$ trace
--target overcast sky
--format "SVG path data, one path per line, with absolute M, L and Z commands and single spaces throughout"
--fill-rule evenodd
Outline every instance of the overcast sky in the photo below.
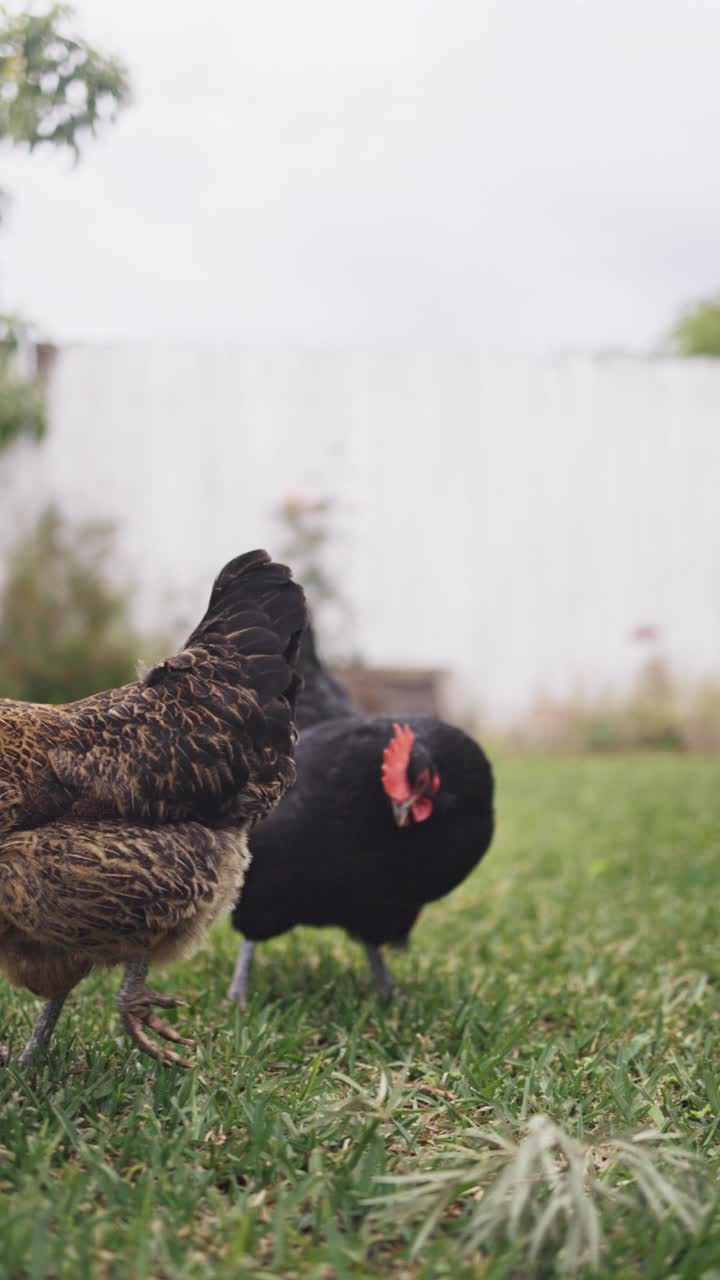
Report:
M 129 63 L 135 104 L 74 166 L 66 156 L 2 152 L 2 183 L 15 195 L 8 224 L 0 237 L 0 305 L 28 312 L 53 339 L 236 341 L 253 344 L 474 345 L 493 351 L 642 348 L 655 346 L 685 301 L 720 289 L 720 3 L 716 0 L 251 0 L 82 0 L 76 5 L 82 34 Z

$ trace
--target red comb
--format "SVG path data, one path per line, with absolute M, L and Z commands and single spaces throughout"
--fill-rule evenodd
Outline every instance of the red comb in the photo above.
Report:
M 393 736 L 383 754 L 382 777 L 383 788 L 388 796 L 399 803 L 407 801 L 411 795 L 407 772 L 415 736 L 408 724 L 403 727 L 394 722 L 393 727 Z

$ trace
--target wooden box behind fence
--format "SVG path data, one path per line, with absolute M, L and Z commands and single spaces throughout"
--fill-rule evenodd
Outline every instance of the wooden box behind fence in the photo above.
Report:
M 445 673 L 436 669 L 385 668 L 352 666 L 335 670 L 337 676 L 348 689 L 356 705 L 364 711 L 389 715 L 429 715 L 441 717 L 447 714 L 444 695 Z

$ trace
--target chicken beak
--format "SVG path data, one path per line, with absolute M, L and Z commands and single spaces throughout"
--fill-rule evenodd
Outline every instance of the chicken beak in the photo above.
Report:
M 392 800 L 392 807 L 393 815 L 397 826 L 401 828 L 408 825 L 410 812 L 413 802 L 413 796 L 406 801 L 400 802 Z

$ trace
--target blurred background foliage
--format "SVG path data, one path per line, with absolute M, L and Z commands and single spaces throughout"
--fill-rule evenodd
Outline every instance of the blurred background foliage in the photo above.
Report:
M 82 142 L 96 133 L 99 126 L 114 119 L 130 97 L 128 75 L 121 61 L 98 52 L 72 29 L 72 9 L 62 5 L 53 5 L 44 13 L 14 12 L 0 5 L 0 141 L 33 149 L 42 143 L 70 149 L 78 158 Z M 18 366 L 19 347 L 28 336 L 28 325 L 16 316 L 0 315 L 0 450 L 23 437 L 40 439 L 47 428 L 42 397 L 31 379 L 23 375 Z M 0 212 L 8 194 L 0 189 Z
M 589 696 L 579 694 L 576 698 L 561 702 L 543 699 L 509 736 L 509 746 L 521 749 L 568 752 L 611 753 L 646 751 L 668 751 L 704 754 L 720 752 L 720 681 L 704 681 L 688 684 L 677 680 L 670 666 L 658 652 L 641 665 L 632 687 L 623 695 L 610 691 Z
M 673 333 L 674 344 L 681 355 L 688 357 L 696 357 L 700 356 L 720 358 L 720 294 L 713 298 L 696 304 L 688 310 L 680 320 Z
M 45 407 L 41 392 L 32 380 L 19 376 L 14 365 L 22 339 L 25 335 L 25 328 L 17 317 L 0 315 L 0 453 L 14 443 L 23 438 L 42 440 L 47 428 Z
M 21 538 L 9 555 L 0 602 L 0 696 L 39 702 L 69 702 L 89 693 L 122 684 L 135 677 L 136 665 L 144 644 L 132 624 L 132 595 L 128 586 L 118 583 L 113 576 L 114 526 L 95 522 L 76 524 L 65 520 L 54 507 L 46 508 L 28 534 Z
M 281 531 L 281 540 L 278 550 L 279 557 L 292 567 L 295 577 L 303 584 L 325 657 L 331 661 L 340 659 L 358 661 L 358 655 L 354 651 L 354 638 L 351 607 L 342 590 L 341 576 L 333 565 L 333 552 L 341 539 L 338 504 L 332 497 L 291 493 L 276 508 L 276 518 Z
M 44 142 L 68 147 L 78 155 L 83 135 L 94 134 L 101 123 L 112 120 L 130 98 L 127 70 L 118 59 L 101 54 L 72 29 L 73 10 L 67 6 L 54 4 L 44 13 L 12 12 L 5 6 L 0 7 L 0 138 L 32 148 Z

